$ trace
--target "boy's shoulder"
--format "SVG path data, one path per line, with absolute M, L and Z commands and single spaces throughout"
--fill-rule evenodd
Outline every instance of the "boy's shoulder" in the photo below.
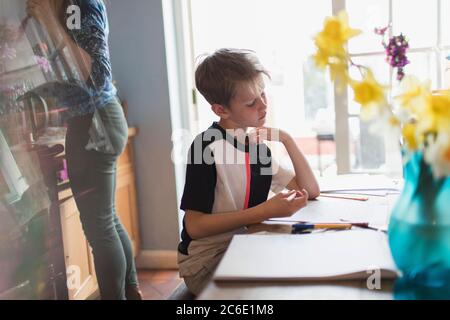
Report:
M 271 162 L 271 149 L 264 143 L 246 145 L 237 141 L 237 139 L 216 123 L 213 123 L 209 128 L 196 136 L 189 149 L 188 156 L 188 164 L 205 164 L 210 165 L 215 164 L 216 160 L 220 161 L 220 164 L 237 164 L 231 160 L 233 159 L 245 159 L 245 154 L 250 154 L 250 159 L 252 164 L 267 164 Z
M 213 125 L 212 125 L 207 129 L 196 136 L 191 145 L 191 149 L 196 149 L 200 148 L 203 150 L 207 147 L 215 142 L 226 139 L 225 138 L 225 131 L 219 127 L 215 122 Z
M 209 128 L 197 135 L 191 144 L 188 154 L 188 164 L 213 164 L 213 150 L 211 147 L 212 144 L 218 141 L 225 139 L 224 133 L 218 128 L 216 124 L 212 124 Z

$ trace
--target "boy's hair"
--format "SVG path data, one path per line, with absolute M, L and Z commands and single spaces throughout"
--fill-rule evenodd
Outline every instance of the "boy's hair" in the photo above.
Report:
M 238 83 L 245 82 L 253 82 L 259 74 L 264 74 L 270 78 L 268 71 L 262 65 L 252 50 L 230 49 L 225 48 L 218 50 L 212 54 L 201 56 L 195 74 L 195 78 L 196 86 L 198 90 L 210 104 L 219 104 L 228 107 L 236 92 L 236 87 Z

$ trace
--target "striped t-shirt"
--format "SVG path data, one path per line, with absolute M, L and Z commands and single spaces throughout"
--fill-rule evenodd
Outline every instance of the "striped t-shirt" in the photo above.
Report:
M 282 191 L 295 176 L 294 172 L 283 168 L 272 158 L 270 149 L 265 143 L 257 144 L 241 143 L 231 134 L 225 130 L 216 122 L 210 128 L 196 137 L 189 150 L 184 191 L 181 203 L 181 209 L 185 211 L 190 210 L 196 211 L 206 214 L 222 213 L 239 211 L 256 206 L 266 201 L 271 190 L 276 193 Z M 234 234 L 245 232 L 245 228 L 222 234 L 195 240 L 191 239 L 187 231 L 183 219 L 182 239 L 177 250 L 184 256 L 181 262 L 188 260 L 194 260 L 203 261 L 208 255 L 216 256 L 228 246 L 229 242 Z M 183 273 L 181 266 L 179 271 Z

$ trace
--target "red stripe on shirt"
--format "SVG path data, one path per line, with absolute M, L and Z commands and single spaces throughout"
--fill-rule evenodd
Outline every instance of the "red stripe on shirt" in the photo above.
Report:
M 246 191 L 244 205 L 244 209 L 247 209 L 249 204 L 250 191 L 251 181 L 251 175 L 250 158 L 250 154 L 246 152 L 245 155 L 246 175 Z

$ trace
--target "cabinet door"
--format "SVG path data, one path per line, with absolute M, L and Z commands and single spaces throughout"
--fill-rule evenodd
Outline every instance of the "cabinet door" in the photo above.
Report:
M 90 247 L 85 237 L 81 224 L 78 211 L 73 196 L 63 202 L 60 207 L 63 238 L 67 276 L 67 282 L 69 294 L 69 299 L 74 300 L 84 300 L 94 295 L 98 289 L 97 279 L 96 278 L 93 258 Z
M 139 255 L 140 245 L 140 239 L 138 218 L 137 201 L 135 182 L 135 178 L 133 162 L 133 151 L 131 139 L 130 139 L 124 152 L 118 160 L 117 173 L 116 205 L 116 211 L 124 227 L 127 231 L 132 242 L 134 254 L 134 256 Z
M 121 172 L 118 176 L 117 182 L 116 199 L 116 210 L 120 220 L 127 231 L 132 243 L 134 256 L 138 255 L 139 249 L 139 236 L 137 218 L 136 195 L 134 176 L 131 172 Z

